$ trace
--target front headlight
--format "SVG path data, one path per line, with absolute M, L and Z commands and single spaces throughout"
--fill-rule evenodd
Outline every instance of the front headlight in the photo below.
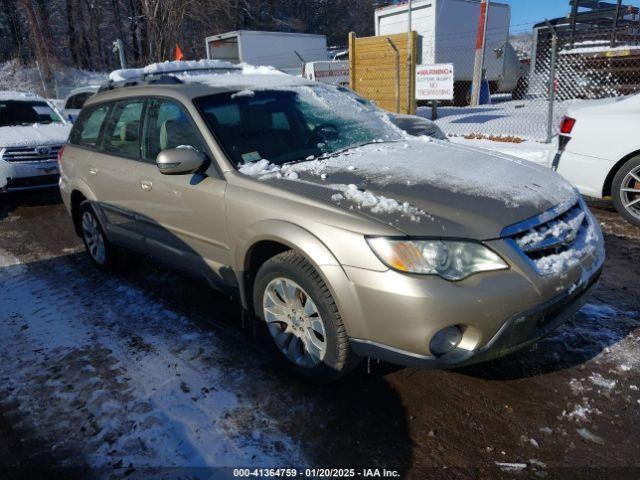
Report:
M 503 259 L 491 250 L 480 243 L 469 241 L 430 240 L 400 240 L 385 238 L 366 238 L 369 245 L 383 263 L 396 270 L 407 273 L 437 275 L 447 280 L 454 281 L 461 280 L 473 274 L 481 272 L 500 270 L 509 268 Z

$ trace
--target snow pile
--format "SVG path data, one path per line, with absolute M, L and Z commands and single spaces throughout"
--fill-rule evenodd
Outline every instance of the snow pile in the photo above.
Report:
M 613 379 L 605 379 L 602 375 L 598 373 L 593 373 L 588 379 L 596 386 L 602 388 L 606 390 L 610 390 L 614 388 L 617 382 Z
M 412 221 L 419 222 L 421 216 L 427 216 L 425 212 L 411 205 L 407 202 L 400 203 L 396 200 L 375 194 L 369 191 L 360 189 L 353 183 L 348 185 L 331 185 L 328 187 L 342 192 L 334 195 L 330 198 L 339 203 L 345 199 L 357 204 L 359 208 L 369 209 L 373 213 L 384 213 L 391 214 L 398 213 L 402 216 L 409 217 Z
M 44 94 L 43 89 L 42 80 L 35 66 L 26 66 L 15 60 L 0 63 L 0 90 L 12 90 L 26 92 L 36 92 L 42 95 Z M 53 69 L 54 79 L 52 84 L 47 87 L 54 93 L 57 98 L 65 98 L 73 89 L 90 85 L 99 85 L 105 82 L 108 77 L 106 73 L 94 72 L 86 71 L 73 68 L 56 65 Z
M 256 162 L 243 164 L 239 167 L 239 171 L 245 175 L 252 176 L 261 176 L 269 174 L 278 174 L 282 168 L 272 163 L 265 159 L 262 159 Z

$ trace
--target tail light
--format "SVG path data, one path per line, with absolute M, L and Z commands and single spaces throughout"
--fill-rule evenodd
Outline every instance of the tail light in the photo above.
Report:
M 60 163 L 62 158 L 63 152 L 65 148 L 66 145 L 62 145 L 59 151 L 58 150 L 57 159 L 58 163 Z
M 564 117 L 561 123 L 560 129 L 560 133 L 564 135 L 570 135 L 576 123 L 576 119 L 569 117 Z

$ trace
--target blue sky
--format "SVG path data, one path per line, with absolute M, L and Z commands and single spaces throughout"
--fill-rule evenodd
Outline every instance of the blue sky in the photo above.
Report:
M 507 3 L 511 5 L 512 9 L 511 29 L 512 33 L 517 33 L 524 30 L 530 30 L 531 24 L 540 22 L 547 18 L 556 18 L 565 15 L 570 12 L 570 0 L 496 0 L 501 3 Z M 623 4 L 629 5 L 640 6 L 640 0 L 623 0 Z M 608 0 L 614 3 L 616 0 Z

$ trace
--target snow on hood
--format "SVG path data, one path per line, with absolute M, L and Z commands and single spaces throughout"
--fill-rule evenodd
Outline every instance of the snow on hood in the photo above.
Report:
M 577 200 L 577 194 L 573 187 L 558 175 L 548 169 L 517 158 L 424 138 L 408 138 L 397 142 L 373 144 L 352 149 L 336 156 L 305 161 L 280 168 L 265 161 L 241 168 L 240 172 L 263 179 L 284 179 L 303 184 L 321 186 L 330 193 L 327 197 L 333 204 L 349 208 L 355 208 L 386 223 L 391 223 L 409 234 L 428 234 L 420 224 L 436 223 L 439 232 L 449 235 L 462 235 L 485 239 L 498 237 L 504 227 L 534 216 L 559 204 Z M 396 205 L 395 209 L 378 208 L 370 195 L 378 197 L 378 203 Z M 344 195 L 353 192 L 356 187 L 363 195 Z M 419 222 L 421 217 L 428 218 L 429 222 Z M 300 188 L 301 194 L 313 190 Z
M 71 125 L 57 124 L 36 124 L 29 126 L 12 126 L 0 127 L 0 148 L 16 146 L 58 145 L 62 144 L 66 142 L 71 129 Z

